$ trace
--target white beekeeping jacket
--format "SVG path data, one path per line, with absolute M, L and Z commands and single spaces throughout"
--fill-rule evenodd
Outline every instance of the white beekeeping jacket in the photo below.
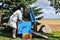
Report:
M 10 17 L 9 22 L 8 22 L 10 27 L 17 28 L 17 27 L 16 23 L 18 19 L 22 21 L 22 12 L 19 10 L 15 11 Z

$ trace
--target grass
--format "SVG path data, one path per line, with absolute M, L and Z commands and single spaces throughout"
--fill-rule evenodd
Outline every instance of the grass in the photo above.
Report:
M 11 33 L 6 32 L 4 33 L 5 32 L 0 32 L 0 40 L 22 40 L 19 36 L 15 39 L 11 38 Z M 41 33 L 49 37 L 48 40 L 55 40 L 59 39 L 60 35 L 60 32 L 56 31 L 52 31 L 54 32 L 48 34 L 46 33 Z M 45 40 L 45 39 L 41 37 L 42 38 L 37 37 L 35 37 L 31 40 Z

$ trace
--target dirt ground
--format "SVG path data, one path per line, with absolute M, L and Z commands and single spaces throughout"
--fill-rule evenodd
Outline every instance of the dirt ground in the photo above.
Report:
M 49 25 L 51 29 L 56 31 L 60 31 L 60 25 L 53 25 L 49 24 Z
M 42 20 L 38 20 L 38 22 L 49 26 L 52 30 L 56 31 L 60 31 L 60 20 L 58 19 L 44 19 Z

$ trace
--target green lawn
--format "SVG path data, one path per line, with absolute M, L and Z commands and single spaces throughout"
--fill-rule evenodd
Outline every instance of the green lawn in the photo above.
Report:
M 0 32 L 0 40 L 23 40 L 19 37 L 15 38 L 17 39 L 12 39 L 11 37 L 11 33 L 7 33 L 6 31 L 6 33 L 2 32 Z M 60 35 L 60 32 L 54 31 L 53 32 L 49 34 L 41 33 L 48 36 L 49 37 L 48 40 L 55 40 L 59 39 Z M 31 40 L 46 40 L 43 38 L 35 37 Z

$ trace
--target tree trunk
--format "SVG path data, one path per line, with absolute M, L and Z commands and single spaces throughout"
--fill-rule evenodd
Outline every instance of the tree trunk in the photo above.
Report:
M 0 27 L 1 25 L 1 13 L 2 13 L 0 9 Z

